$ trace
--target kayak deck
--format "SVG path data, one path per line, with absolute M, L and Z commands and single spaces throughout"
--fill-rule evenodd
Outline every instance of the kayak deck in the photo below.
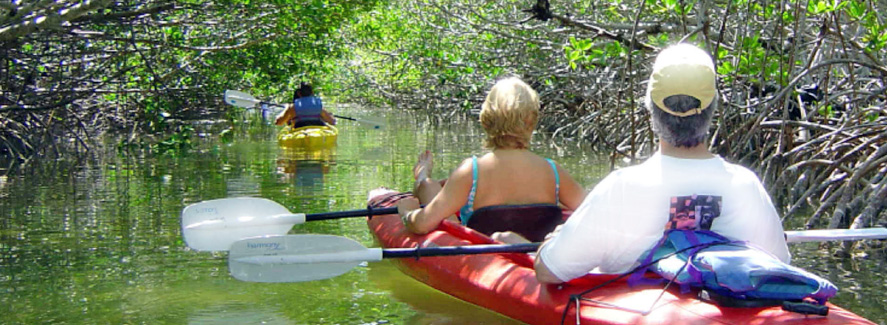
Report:
M 566 307 L 572 296 L 615 278 L 615 275 L 588 275 L 561 285 L 540 284 L 536 279 L 532 258 L 526 254 L 510 253 L 437 257 L 424 257 L 417 259 L 398 259 L 394 262 L 402 272 L 436 289 L 460 299 L 530 324 L 560 324 Z M 581 297 L 604 303 L 580 302 L 579 317 L 572 303 L 562 323 L 570 324 L 595 324 L 599 323 L 618 324 L 673 324 L 677 323 L 708 324 L 738 324 L 788 322 L 811 324 L 874 324 L 864 318 L 831 304 L 828 316 L 805 315 L 783 310 L 779 307 L 757 308 L 739 308 L 721 307 L 696 299 L 694 294 L 683 295 L 673 290 L 664 291 L 660 287 L 630 288 L 624 280 L 617 280 Z M 387 248 L 426 246 L 450 246 L 497 243 L 488 237 L 454 222 L 445 221 L 435 230 L 425 235 L 417 235 L 408 232 L 397 215 L 382 215 L 369 217 L 368 225 L 382 247 Z M 618 309 L 607 304 L 647 311 L 656 300 L 655 306 L 648 314 Z M 374 191 L 369 198 L 372 203 L 393 192 Z M 386 202 L 381 206 L 392 206 L 395 202 Z
M 295 148 L 299 147 L 307 149 L 320 149 L 329 148 L 335 146 L 337 140 L 338 130 L 334 126 L 328 125 L 323 126 L 306 126 L 293 129 L 288 126 L 284 127 L 278 134 L 278 143 L 282 146 Z

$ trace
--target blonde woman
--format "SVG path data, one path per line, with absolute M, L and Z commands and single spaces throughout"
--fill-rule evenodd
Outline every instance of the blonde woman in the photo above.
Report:
M 540 104 L 537 93 L 526 83 L 517 78 L 507 78 L 497 82 L 491 89 L 482 106 L 480 121 L 487 135 L 485 146 L 492 151 L 480 157 L 467 158 L 445 181 L 436 181 L 430 178 L 433 165 L 431 152 L 421 153 L 414 169 L 415 187 L 413 192 L 416 198 L 406 198 L 399 201 L 397 206 L 405 225 L 412 233 L 425 234 L 435 229 L 443 219 L 456 216 L 462 224 L 505 242 L 532 241 L 541 241 L 542 237 L 563 221 L 559 203 L 572 211 L 583 201 L 585 192 L 566 171 L 551 160 L 540 157 L 528 150 L 531 137 L 537 124 Z M 421 209 L 420 204 L 427 204 Z

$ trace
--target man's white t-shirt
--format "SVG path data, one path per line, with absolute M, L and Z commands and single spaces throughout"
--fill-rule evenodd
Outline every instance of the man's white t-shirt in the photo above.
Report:
M 553 238 L 544 245 L 538 256 L 553 274 L 564 282 L 591 273 L 623 273 L 638 265 L 638 258 L 656 244 L 668 227 L 685 227 L 709 229 L 733 240 L 744 240 L 772 254 L 781 261 L 788 263 L 790 259 L 781 222 L 769 196 L 756 175 L 745 167 L 729 163 L 718 157 L 707 159 L 681 159 L 663 155 L 658 152 L 642 164 L 614 171 L 596 186 Z

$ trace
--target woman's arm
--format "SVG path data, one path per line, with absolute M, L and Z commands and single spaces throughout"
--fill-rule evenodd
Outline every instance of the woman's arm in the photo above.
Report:
M 282 112 L 278 114 L 278 115 L 275 120 L 275 125 L 281 126 L 284 125 L 290 120 L 295 117 L 295 110 L 293 106 L 293 104 L 287 104 Z
M 569 209 L 575 211 L 583 201 L 585 199 L 586 193 L 584 189 L 573 179 L 569 173 L 558 164 L 556 163 L 557 170 L 560 177 L 560 192 L 558 200 L 561 203 Z
M 402 217 L 407 217 L 405 220 L 407 229 L 414 233 L 420 234 L 424 234 L 436 229 L 443 220 L 455 214 L 467 201 L 467 197 L 470 191 L 472 174 L 471 173 L 472 166 L 470 160 L 466 160 L 462 165 L 453 172 L 441 191 L 423 208 L 414 213 L 410 211 L 419 208 L 418 200 L 413 199 L 407 200 L 402 200 L 398 202 L 398 209 Z
M 331 125 L 335 125 L 336 123 L 336 118 L 330 113 L 326 110 L 324 108 L 321 112 L 321 119 L 326 123 Z

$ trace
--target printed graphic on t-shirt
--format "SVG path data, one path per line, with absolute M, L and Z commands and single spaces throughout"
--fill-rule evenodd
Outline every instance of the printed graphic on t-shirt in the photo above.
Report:
M 720 215 L 722 198 L 720 196 L 702 195 L 694 195 L 692 196 L 686 196 L 672 197 L 670 205 L 669 221 L 666 225 L 666 230 L 676 229 L 683 230 L 710 230 L 713 220 Z

